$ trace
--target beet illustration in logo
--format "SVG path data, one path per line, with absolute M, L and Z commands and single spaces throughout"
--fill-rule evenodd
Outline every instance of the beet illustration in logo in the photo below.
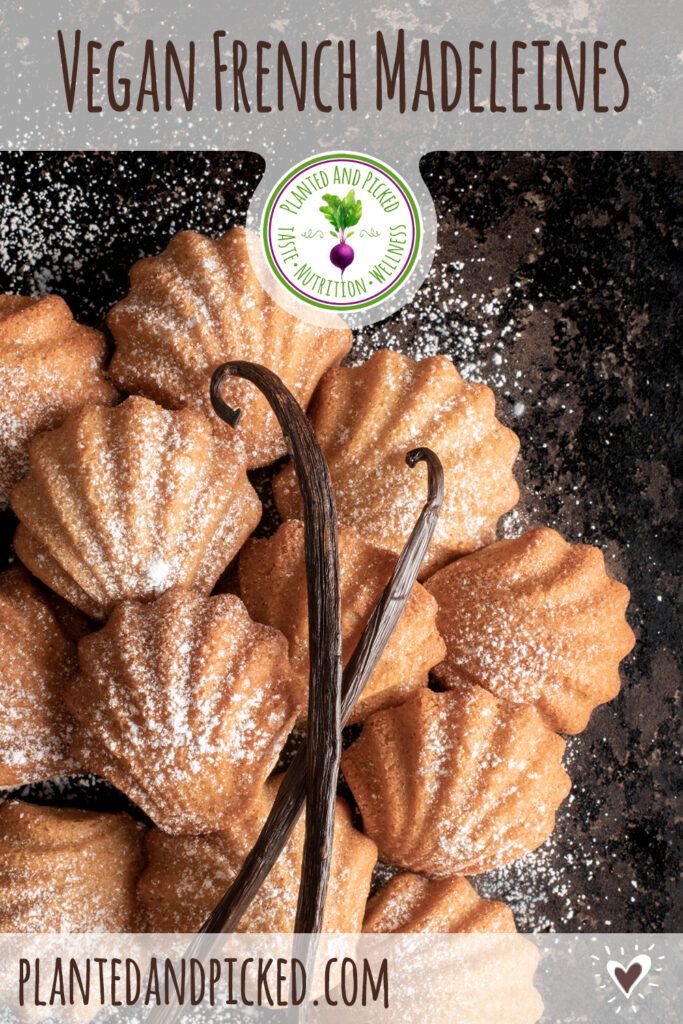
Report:
M 323 194 L 326 205 L 319 208 L 334 229 L 329 233 L 339 241 L 330 251 L 330 260 L 334 266 L 340 270 L 342 278 L 345 269 L 353 262 L 356 254 L 353 249 L 346 240 L 354 234 L 347 229 L 354 226 L 361 220 L 362 210 L 361 201 L 356 199 L 353 188 L 344 198 L 331 194 Z

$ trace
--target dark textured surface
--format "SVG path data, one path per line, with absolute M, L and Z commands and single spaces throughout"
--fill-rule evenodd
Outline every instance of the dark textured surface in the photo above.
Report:
M 440 218 L 440 247 L 432 272 L 412 304 L 385 323 L 365 330 L 357 340 L 357 356 L 386 343 L 414 354 L 450 353 L 465 375 L 488 383 L 497 391 L 499 416 L 519 433 L 523 447 L 517 474 L 524 489 L 521 505 L 502 526 L 506 533 L 543 521 L 573 539 L 601 544 L 612 572 L 632 588 L 631 619 L 639 644 L 624 666 L 624 689 L 617 701 L 596 711 L 586 732 L 570 742 L 568 764 L 575 790 L 559 815 L 556 833 L 541 851 L 477 883 L 483 891 L 511 900 L 520 927 L 596 931 L 681 930 L 680 733 L 677 600 L 680 583 L 680 367 L 683 272 L 675 226 L 680 214 L 682 157 L 662 154 L 432 154 L 422 167 Z M 58 291 L 87 322 L 97 323 L 126 286 L 127 268 L 137 257 L 160 250 L 172 232 L 186 226 L 214 233 L 242 219 L 262 165 L 255 155 L 148 154 L 12 156 L 0 155 L 0 291 Z

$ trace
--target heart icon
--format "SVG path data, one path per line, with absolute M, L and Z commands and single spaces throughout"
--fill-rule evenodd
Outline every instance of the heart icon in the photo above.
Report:
M 651 958 L 644 953 L 633 958 L 626 968 L 618 961 L 610 960 L 607 964 L 607 971 L 614 983 L 629 1000 L 640 982 L 649 974 L 652 964 Z

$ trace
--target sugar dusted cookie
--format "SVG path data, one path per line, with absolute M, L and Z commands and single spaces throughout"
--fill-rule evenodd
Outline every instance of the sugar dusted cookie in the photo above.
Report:
M 453 933 L 469 933 L 516 932 L 516 926 L 510 908 L 504 903 L 480 898 L 470 883 L 463 877 L 432 879 L 409 873 L 400 873 L 392 877 L 380 892 L 368 901 L 363 930 L 369 933 L 416 932 Z
M 170 832 L 215 831 L 239 817 L 259 796 L 301 707 L 291 678 L 285 638 L 278 631 L 252 621 L 240 599 L 230 594 L 207 598 L 189 591 L 173 590 L 151 604 L 127 602 L 118 606 L 103 629 L 80 642 L 81 671 L 68 688 L 66 699 L 77 723 L 72 743 L 74 755 L 84 767 L 108 779 L 141 807 L 158 826 Z
M 107 322 L 117 342 L 110 372 L 123 390 L 147 396 L 169 407 L 195 406 L 211 417 L 217 431 L 234 433 L 213 415 L 208 392 L 212 372 L 224 361 L 240 359 L 259 363 L 276 372 L 305 409 L 322 374 L 346 355 L 352 342 L 351 332 L 337 318 L 328 317 L 333 326 L 317 327 L 289 314 L 264 290 L 251 265 L 247 230 L 237 227 L 215 240 L 187 230 L 176 234 L 159 256 L 141 260 L 132 268 L 130 292 L 110 312 Z M 264 466 L 287 453 L 280 428 L 265 398 L 250 384 L 233 378 L 224 384 L 224 399 L 244 412 L 235 441 L 249 467 Z
M 498 518 L 516 504 L 519 494 L 511 468 L 519 447 L 518 437 L 496 420 L 494 394 L 485 386 L 464 381 L 447 358 L 440 356 L 417 362 L 395 352 L 382 349 L 363 365 L 329 370 L 320 384 L 311 411 L 312 421 L 331 472 L 340 524 L 354 527 L 365 541 L 399 554 L 423 506 L 426 495 L 426 465 L 410 470 L 404 461 L 408 450 L 425 444 L 437 453 L 445 470 L 445 497 L 439 522 L 424 565 L 421 579 L 459 555 L 475 550 L 494 539 Z M 279 510 L 286 519 L 300 516 L 299 492 L 291 465 L 275 480 L 275 494 Z
M 76 768 L 68 747 L 72 723 L 63 699 L 65 686 L 77 670 L 76 645 L 69 637 L 54 612 L 49 599 L 22 569 L 12 569 L 0 574 L 0 788 L 9 788 L 68 774 Z
M 0 295 L 0 490 L 0 508 L 6 507 L 12 487 L 27 470 L 29 441 L 39 432 L 54 427 L 70 413 L 86 404 L 114 402 L 117 394 L 105 376 L 106 343 L 102 333 L 76 323 L 66 303 L 59 296 L 49 295 L 38 299 L 22 296 Z
M 69 808 L 47 807 L 10 799 L 0 806 L 0 932 L 136 932 L 140 927 L 135 887 L 142 866 L 141 837 L 142 827 L 126 814 L 97 813 Z
M 596 547 L 569 544 L 554 530 L 540 527 L 512 540 L 501 541 L 455 562 L 436 573 L 425 585 L 439 603 L 438 626 L 447 646 L 447 656 L 434 672 L 441 683 L 450 688 L 477 683 L 505 700 L 535 706 L 549 727 L 564 733 L 576 733 L 585 728 L 593 708 L 615 697 L 620 687 L 619 662 L 633 647 L 634 637 L 624 615 L 629 599 L 628 589 L 607 575 L 602 553 Z
M 537 848 L 553 832 L 556 810 L 570 791 L 570 781 L 561 763 L 565 742 L 546 727 L 535 709 L 507 704 L 481 688 L 475 686 L 453 693 L 419 692 L 399 707 L 378 712 L 365 721 L 360 738 L 344 753 L 341 766 L 362 814 L 364 832 L 377 843 L 381 857 L 393 865 L 439 877 L 479 873 L 502 866 Z
M 169 412 L 147 399 L 132 397 L 113 409 L 91 406 L 72 416 L 59 429 L 37 436 L 30 448 L 31 470 L 12 493 L 12 506 L 20 521 L 14 541 L 17 554 L 38 578 L 89 615 L 103 619 L 118 601 L 129 599 L 152 599 L 174 586 L 192 586 L 207 593 L 260 520 L 261 505 L 228 438 L 214 438 L 208 419 L 193 409 Z

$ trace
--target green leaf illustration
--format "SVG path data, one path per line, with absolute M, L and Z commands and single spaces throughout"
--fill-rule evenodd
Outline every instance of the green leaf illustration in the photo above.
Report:
M 356 200 L 353 188 L 344 198 L 331 194 L 323 194 L 326 205 L 320 207 L 320 211 L 338 232 L 343 232 L 360 221 L 362 214 L 362 204 L 360 200 Z
M 354 190 L 351 190 L 348 194 L 342 201 L 342 207 L 344 211 L 345 227 L 350 227 L 356 224 L 360 221 L 362 213 L 362 205 L 360 200 L 356 200 Z

